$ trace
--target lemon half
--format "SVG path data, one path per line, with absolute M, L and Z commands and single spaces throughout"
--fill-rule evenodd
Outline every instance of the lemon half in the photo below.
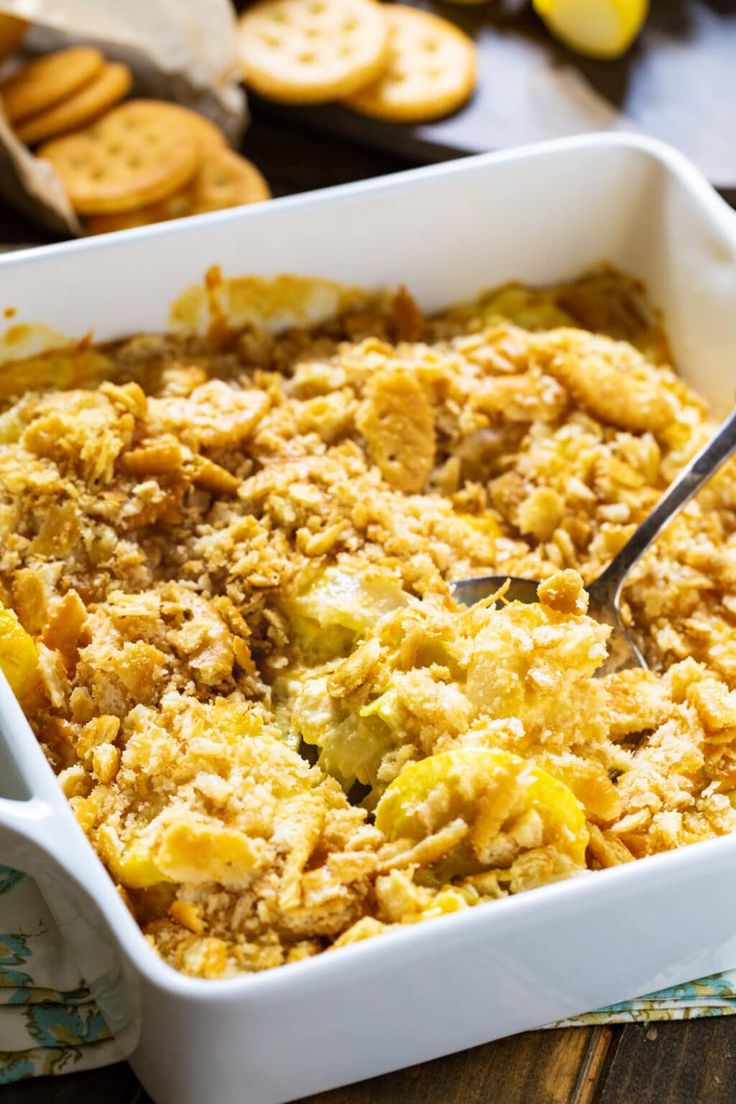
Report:
M 649 0 L 533 0 L 533 7 L 552 33 L 572 50 L 589 57 L 607 59 L 619 57 L 629 48 L 640 31 L 648 13 Z

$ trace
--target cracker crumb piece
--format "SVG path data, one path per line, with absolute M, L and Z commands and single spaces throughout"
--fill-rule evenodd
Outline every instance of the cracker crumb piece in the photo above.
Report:
M 386 929 L 388 925 L 373 917 L 367 916 L 362 918 L 354 924 L 335 940 L 333 947 L 336 948 L 349 945 L 383 933 Z
M 159 475 L 179 471 L 182 465 L 183 455 L 181 447 L 177 441 L 173 438 L 168 441 L 160 440 L 125 452 L 120 458 L 118 466 L 122 471 L 137 475 Z
M 120 750 L 109 744 L 104 744 L 94 748 L 92 755 L 92 771 L 101 784 L 110 784 L 115 778 L 120 762 Z
M 687 698 L 695 707 L 702 722 L 708 731 L 716 733 L 726 730 L 736 728 L 736 691 L 729 692 L 723 684 L 711 679 L 706 679 L 689 686 L 687 693 Z
M 356 424 L 366 440 L 371 457 L 390 486 L 407 493 L 421 492 L 433 468 L 436 445 L 434 419 L 430 402 L 414 374 L 403 368 L 383 369 L 372 378 L 366 388 L 366 396 L 358 412 Z
M 391 307 L 393 321 L 398 341 L 416 342 L 422 339 L 425 327 L 424 317 L 416 302 L 407 289 L 402 285 L 394 296 Z
M 201 934 L 205 929 L 205 924 L 202 914 L 201 908 L 197 905 L 190 902 L 177 900 L 172 903 L 170 910 L 170 914 L 176 922 L 195 934 Z
M 520 530 L 523 534 L 532 534 L 538 541 L 545 541 L 550 539 L 564 517 L 565 507 L 562 498 L 553 488 L 539 487 L 530 493 L 519 506 L 517 517 Z
M 634 857 L 618 835 L 608 830 L 599 828 L 596 824 L 589 824 L 590 838 L 588 847 L 591 858 L 598 867 L 606 868 L 633 861 Z
M 78 647 L 83 635 L 87 619 L 87 610 L 76 591 L 70 590 L 56 605 L 52 615 L 46 622 L 43 634 L 43 641 L 51 649 L 60 653 L 67 667 L 72 667 L 78 653 Z
M 228 960 L 227 945 L 222 939 L 210 937 L 198 939 L 185 950 L 182 957 L 184 967 L 188 973 L 210 979 L 222 977 L 226 972 Z
M 548 580 L 542 582 L 538 589 L 538 597 L 543 606 L 555 612 L 568 615 L 582 615 L 586 613 L 588 605 L 588 596 L 584 589 L 582 577 L 575 570 L 565 570 L 554 575 Z
M 649 371 L 646 360 L 626 342 L 616 342 L 604 336 L 592 336 L 582 331 L 561 329 L 536 346 L 546 359 L 547 370 L 558 379 L 591 414 L 624 430 L 661 434 L 672 425 L 674 408 L 671 398 Z

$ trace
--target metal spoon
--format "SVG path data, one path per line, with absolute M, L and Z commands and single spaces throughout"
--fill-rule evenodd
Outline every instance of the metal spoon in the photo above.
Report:
M 589 596 L 589 615 L 600 622 L 611 626 L 613 630 L 609 642 L 609 658 L 597 674 L 604 675 L 625 668 L 647 666 L 644 657 L 622 622 L 619 607 L 620 594 L 628 573 L 668 524 L 736 451 L 736 409 L 711 439 L 681 472 L 649 514 L 599 577 L 586 588 Z M 509 576 L 486 576 L 455 581 L 450 588 L 457 602 L 469 606 L 493 594 Z M 537 601 L 538 580 L 511 577 L 505 600 L 532 603 Z

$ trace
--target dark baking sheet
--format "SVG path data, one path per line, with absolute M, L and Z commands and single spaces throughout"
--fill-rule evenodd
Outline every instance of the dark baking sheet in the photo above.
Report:
M 410 127 L 365 119 L 335 105 L 316 108 L 285 108 L 253 98 L 257 111 L 398 153 L 414 160 L 430 161 L 594 130 L 634 130 L 656 136 L 680 148 L 721 189 L 736 189 L 736 0 L 653 0 L 645 31 L 632 51 L 623 59 L 606 62 L 578 58 L 550 38 L 528 4 L 500 0 L 478 7 L 408 0 L 454 20 L 473 36 L 479 49 L 479 81 L 475 98 L 458 114 L 435 123 Z

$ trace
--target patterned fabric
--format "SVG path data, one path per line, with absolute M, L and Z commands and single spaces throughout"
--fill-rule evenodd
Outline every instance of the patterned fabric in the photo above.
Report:
M 106 1023 L 63 945 L 60 935 L 36 886 L 30 879 L 6 867 L 0 866 L 0 1085 L 28 1077 L 94 1068 L 119 1059 Z
M 632 1000 L 618 1003 L 602 1009 L 563 1020 L 547 1026 L 558 1027 L 584 1026 L 649 1021 L 678 1020 L 736 1014 L 736 971 L 728 971 L 708 978 L 686 983 Z
M 33 880 L 0 865 L 0 1085 L 29 1077 L 90 1069 L 119 1060 L 110 1031 L 65 948 L 56 927 Z M 549 1025 L 559 1027 L 638 1021 L 671 1020 L 736 1013 L 736 970 L 690 983 Z

